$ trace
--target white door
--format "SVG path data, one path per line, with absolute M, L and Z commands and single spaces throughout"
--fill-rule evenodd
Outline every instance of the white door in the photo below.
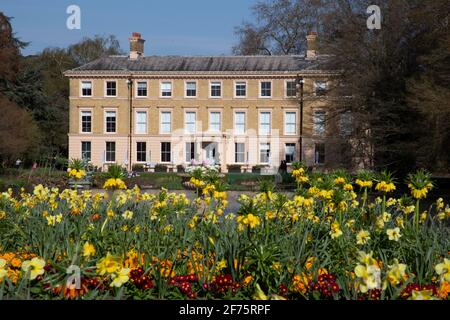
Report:
M 206 162 L 209 164 L 216 164 L 218 161 L 218 147 L 217 143 L 209 143 L 205 148 L 206 158 Z

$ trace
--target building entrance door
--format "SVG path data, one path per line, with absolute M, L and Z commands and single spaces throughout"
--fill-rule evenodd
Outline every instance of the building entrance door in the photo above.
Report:
M 218 164 L 219 162 L 218 143 L 216 142 L 205 142 L 201 145 L 204 150 L 205 157 L 205 161 L 206 163 L 211 165 Z

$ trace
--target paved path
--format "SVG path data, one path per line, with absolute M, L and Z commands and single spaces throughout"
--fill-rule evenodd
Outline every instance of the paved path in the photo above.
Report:
M 227 191 L 228 199 L 228 206 L 224 213 L 234 213 L 238 210 L 240 206 L 237 201 L 241 194 L 244 194 L 250 197 L 254 197 L 258 192 L 246 191 Z M 184 193 L 191 200 L 195 199 L 196 197 L 195 191 L 191 190 L 171 190 L 168 192 L 172 192 L 178 194 Z M 141 189 L 141 192 L 145 192 L 151 194 L 157 194 L 162 190 L 154 189 Z M 105 192 L 101 189 L 92 189 L 91 191 L 95 193 L 100 192 Z M 290 197 L 294 194 L 291 192 L 285 192 Z

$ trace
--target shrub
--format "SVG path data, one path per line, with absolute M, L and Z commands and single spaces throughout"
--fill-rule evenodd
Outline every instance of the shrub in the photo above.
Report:
M 177 172 L 185 172 L 185 167 L 182 165 L 177 165 L 176 169 L 177 167 Z
M 141 164 L 134 164 L 132 168 L 132 171 L 139 172 L 143 172 L 144 170 L 144 166 Z
M 267 166 L 261 165 L 256 165 L 252 167 L 252 173 L 261 173 L 261 170 Z
M 155 167 L 155 172 L 167 172 L 168 170 L 168 169 L 167 165 L 161 164 L 157 164 Z
M 229 165 L 227 166 L 228 172 L 233 173 L 240 173 L 241 171 L 241 165 Z

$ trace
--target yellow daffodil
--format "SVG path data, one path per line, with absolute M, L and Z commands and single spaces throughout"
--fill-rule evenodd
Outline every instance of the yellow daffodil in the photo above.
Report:
M 259 285 L 260 284 L 256 284 L 256 290 L 253 296 L 253 299 L 256 300 L 267 300 L 269 299 L 262 290 Z
M 438 299 L 433 296 L 433 291 L 431 290 L 420 290 L 422 291 L 413 290 L 410 298 L 407 299 L 410 300 L 434 300 Z
M 357 241 L 357 244 L 363 245 L 367 243 L 371 238 L 370 239 L 370 234 L 369 232 L 365 230 L 360 230 L 362 231 L 359 231 L 356 237 Z
M 118 271 L 121 267 L 122 263 L 121 259 L 108 253 L 106 257 L 102 258 L 96 265 L 98 273 L 101 275 L 108 273 L 110 274 Z
M 338 222 L 336 221 L 331 224 L 331 231 L 328 233 L 330 234 L 332 239 L 338 238 L 339 237 L 343 234 L 340 228 L 340 226 Z
M 42 259 L 36 257 L 32 259 L 24 261 L 22 264 L 22 269 L 23 271 L 28 273 L 29 271 L 29 279 L 32 280 L 36 279 L 40 275 L 44 274 L 45 270 L 44 269 L 45 265 L 45 261 Z
M 4 278 L 7 274 L 7 271 L 5 269 L 6 264 L 6 260 L 1 258 L 0 259 L 0 280 Z
M 128 282 L 129 278 L 130 269 L 128 268 L 121 268 L 120 270 L 115 273 L 114 272 L 111 276 L 113 280 L 110 285 L 112 287 L 121 287 L 124 283 Z
M 405 279 L 406 274 L 405 272 L 406 268 L 406 264 L 403 264 L 399 263 L 397 259 L 394 259 L 394 263 L 391 265 L 389 265 L 389 269 L 387 273 L 387 278 L 390 284 L 396 286 L 394 285 L 398 285 L 401 281 Z
M 354 270 L 355 274 L 361 282 L 359 286 L 361 293 L 365 293 L 369 290 L 375 289 L 379 289 L 381 286 L 381 280 L 380 276 L 381 272 L 379 267 L 375 265 L 357 265 Z
M 83 256 L 86 257 L 90 257 L 95 255 L 96 251 L 95 247 L 94 245 L 89 243 L 90 242 L 86 242 L 83 246 Z
M 450 259 L 444 258 L 444 262 L 440 263 L 435 266 L 435 270 L 437 274 L 442 278 L 440 279 L 448 282 L 450 282 Z
M 133 212 L 128 210 L 126 210 L 122 215 L 122 217 L 126 220 L 131 220 L 133 216 Z
M 398 227 L 395 228 L 386 230 L 386 234 L 388 235 L 389 240 L 394 241 L 399 241 L 399 239 L 401 236 L 400 232 L 400 228 Z

